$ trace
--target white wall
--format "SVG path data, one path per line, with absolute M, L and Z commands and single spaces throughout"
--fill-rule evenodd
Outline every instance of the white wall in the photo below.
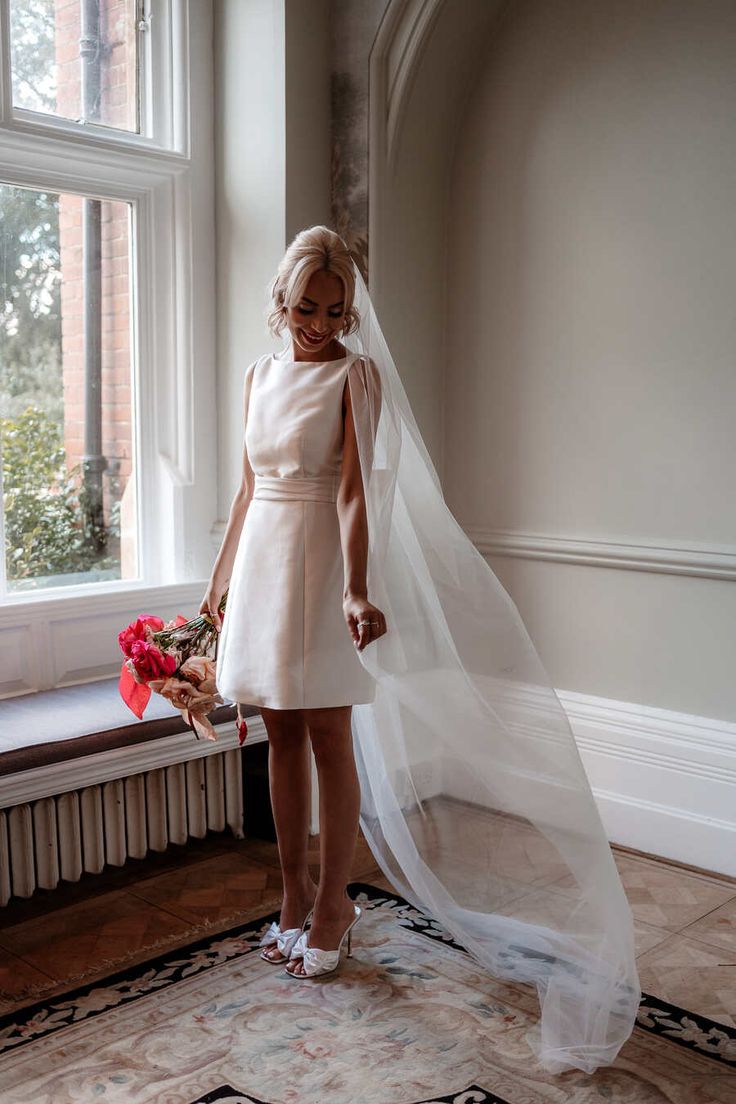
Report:
M 275 341 L 267 331 L 268 286 L 287 245 L 301 228 L 330 221 L 330 121 L 329 0 L 217 0 L 215 7 L 215 135 L 216 157 L 218 430 L 219 439 L 218 522 L 213 528 L 213 560 L 222 538 L 232 499 L 240 479 L 243 431 L 242 404 L 243 372 L 250 362 L 263 353 L 283 347 L 287 338 Z
M 233 496 L 240 480 L 243 427 L 242 408 L 243 372 L 250 362 L 273 346 L 264 324 L 268 285 L 285 245 L 285 4 L 268 0 L 219 0 L 215 7 L 215 102 L 217 290 L 218 436 L 219 442 L 218 512 L 220 521 L 212 533 L 218 548 Z
M 491 37 L 481 79 L 468 105 L 455 153 L 449 205 L 447 358 L 445 376 L 444 484 L 449 504 L 462 523 L 479 531 L 589 540 L 672 549 L 705 548 L 736 554 L 736 432 L 736 313 L 732 305 L 736 276 L 735 109 L 736 6 L 729 0 L 650 0 L 613 5 L 605 0 L 520 1 L 509 5 Z M 736 589 L 732 580 L 494 556 L 489 561 L 516 602 L 557 688 L 731 721 L 736 720 Z
M 330 225 L 331 149 L 331 85 L 330 0 L 286 0 L 286 238 L 287 245 L 299 230 L 318 224 Z

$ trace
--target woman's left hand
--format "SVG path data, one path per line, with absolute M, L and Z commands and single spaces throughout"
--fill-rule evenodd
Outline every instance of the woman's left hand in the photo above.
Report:
M 365 598 L 355 597 L 350 597 L 343 600 L 343 610 L 346 621 L 356 647 L 360 651 L 369 643 L 386 633 L 386 620 L 383 612 Z

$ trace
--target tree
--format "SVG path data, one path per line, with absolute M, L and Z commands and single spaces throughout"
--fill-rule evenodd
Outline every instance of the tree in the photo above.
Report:
M 0 322 L 0 407 L 6 416 L 18 415 L 31 402 L 59 420 L 63 420 L 63 403 L 61 365 L 61 345 L 59 211 L 59 195 L 8 185 L 0 185 L 0 270 L 3 274 L 3 308 Z
M 7 576 L 9 581 L 27 580 L 35 577 L 119 568 L 119 502 L 113 505 L 111 526 L 103 533 L 108 552 L 100 557 L 95 551 L 98 535 L 90 529 L 79 465 L 68 471 L 60 425 L 40 410 L 29 407 L 17 419 L 0 419 L 0 431 L 3 443 L 2 470 Z

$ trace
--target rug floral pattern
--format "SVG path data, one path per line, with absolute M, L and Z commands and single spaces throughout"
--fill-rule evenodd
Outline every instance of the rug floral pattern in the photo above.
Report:
M 258 941 L 274 914 L 222 935 L 209 937 L 187 947 L 0 1020 L 0 1079 L 2 1104 L 68 1104 L 95 1100 L 147 1104 L 251 1101 L 255 1104 L 408 1104 L 447 1101 L 468 1104 L 533 1104 L 537 1101 L 671 1101 L 675 1104 L 709 1104 L 729 1100 L 713 1090 L 731 1091 L 736 1102 L 736 1043 L 733 1032 L 648 999 L 643 1002 L 638 1027 L 613 1065 L 589 1076 L 574 1070 L 556 1078 L 539 1069 L 523 1037 L 539 1013 L 533 989 L 491 978 L 437 925 L 401 898 L 356 882 L 349 891 L 365 912 L 354 930 L 353 958 L 343 960 L 338 973 L 316 980 L 298 980 L 259 958 Z

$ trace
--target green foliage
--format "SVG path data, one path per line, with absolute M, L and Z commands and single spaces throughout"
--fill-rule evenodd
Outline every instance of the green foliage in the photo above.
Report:
M 118 567 L 119 561 L 116 551 L 119 540 L 119 502 L 113 503 L 110 526 L 101 529 L 90 522 L 87 511 L 88 499 L 79 464 L 67 470 L 61 425 L 41 409 L 30 406 L 16 418 L 0 418 L 0 441 L 2 445 L 2 468 L 7 575 L 8 581 Z M 107 550 L 100 554 L 99 546 Z
M 55 112 L 57 97 L 55 55 L 55 5 L 47 0 L 25 0 L 10 5 L 11 52 L 11 67 L 14 102 L 19 106 L 43 112 Z
M 4 417 L 17 417 L 29 404 L 41 407 L 60 421 L 63 416 L 61 356 L 61 320 L 60 297 L 61 276 L 59 238 L 59 195 L 0 183 L 0 283 L 3 305 L 0 315 L 0 411 Z

